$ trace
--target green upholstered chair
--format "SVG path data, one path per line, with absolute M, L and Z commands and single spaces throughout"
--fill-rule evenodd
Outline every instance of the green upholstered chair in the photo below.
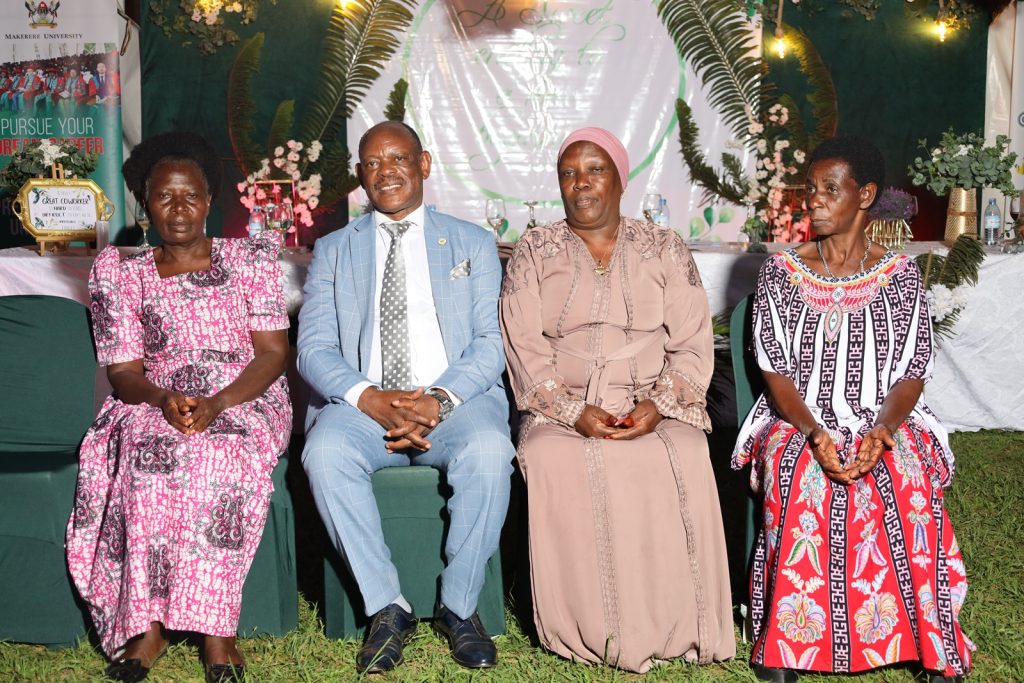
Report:
M 739 302 L 731 314 L 730 323 L 730 348 L 735 385 L 738 424 L 741 424 L 754 405 L 757 398 L 766 389 L 763 377 L 751 350 L 753 334 L 752 327 L 752 308 L 753 294 Z M 744 566 L 749 569 L 751 554 L 755 537 L 757 520 L 753 493 L 748 493 L 747 504 Z M 748 602 L 744 601 L 740 608 L 744 615 L 743 633 L 745 641 L 750 633 L 751 628 L 748 611 Z
M 263 635 L 282 636 L 296 627 L 298 620 L 298 597 L 295 528 L 295 515 L 292 500 L 286 484 L 285 476 L 289 460 L 287 451 L 280 459 L 272 474 L 274 489 L 263 537 L 255 555 L 243 589 L 242 605 L 238 627 L 239 634 L 244 636 Z
M 71 644 L 84 635 L 88 619 L 71 582 L 66 563 L 64 547 L 65 529 L 73 507 L 78 459 L 78 446 L 93 418 L 96 365 L 87 308 L 73 300 L 46 296 L 0 296 L 0 393 L 4 398 L 0 428 L 0 639 L 57 646 Z
M 444 539 L 448 522 L 445 504 L 450 491 L 437 469 L 425 466 L 386 468 L 375 473 L 372 480 L 385 537 L 398 571 L 402 591 L 420 617 L 431 617 L 440 592 L 440 574 L 444 566 Z M 343 561 L 332 549 L 325 560 L 325 595 L 324 602 L 325 632 L 329 638 L 352 638 L 360 636 L 368 623 L 358 588 Z M 505 633 L 504 596 L 500 553 L 495 553 L 486 566 L 484 585 L 478 602 L 478 613 L 484 626 L 492 636 Z

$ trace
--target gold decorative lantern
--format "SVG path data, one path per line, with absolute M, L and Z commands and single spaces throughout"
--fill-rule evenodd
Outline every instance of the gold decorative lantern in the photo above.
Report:
M 977 239 L 977 217 L 976 194 L 974 188 L 954 188 L 950 191 L 944 239 L 946 244 L 951 245 L 962 235 Z
M 875 219 L 870 222 L 866 231 L 867 236 L 873 241 L 882 245 L 891 250 L 901 250 L 907 241 L 914 239 L 909 225 L 905 219 Z

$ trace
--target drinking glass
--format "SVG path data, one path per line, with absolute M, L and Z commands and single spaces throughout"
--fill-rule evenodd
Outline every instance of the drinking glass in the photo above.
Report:
M 500 235 L 499 230 L 505 219 L 505 204 L 503 199 L 497 198 L 488 198 L 486 202 L 485 213 L 485 217 L 488 223 L 491 227 L 496 241 L 500 241 Z
M 535 208 L 539 202 L 535 200 L 525 201 L 524 204 L 528 207 L 529 213 L 528 218 L 528 222 L 526 228 L 527 230 L 536 226 L 537 224 L 535 213 Z
M 275 229 L 281 231 L 282 243 L 286 245 L 288 235 L 292 227 L 294 219 L 293 207 L 290 201 L 282 201 L 274 206 L 268 213 Z
M 146 210 L 143 202 L 137 201 L 135 205 L 135 217 L 136 223 L 142 232 L 142 238 L 138 246 L 144 249 L 152 247 L 147 238 L 148 230 L 150 226 L 150 219 Z
M 658 223 L 662 215 L 662 196 L 658 193 L 646 193 L 643 199 L 642 210 L 644 218 L 653 223 Z

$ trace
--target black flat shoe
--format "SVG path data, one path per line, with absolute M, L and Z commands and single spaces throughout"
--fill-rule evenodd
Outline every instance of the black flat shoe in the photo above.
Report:
M 205 677 L 206 683 L 239 683 L 244 680 L 245 673 L 245 669 L 244 665 L 235 665 L 230 663 L 205 665 Z
M 441 604 L 436 612 L 434 624 L 435 629 L 448 640 L 453 659 L 463 667 L 474 669 L 491 668 L 497 664 L 497 650 L 491 638 L 482 625 L 476 612 L 466 620 L 461 619 Z
M 359 673 L 379 673 L 392 670 L 403 661 L 403 649 L 415 632 L 418 623 L 413 613 L 407 612 L 395 604 L 391 604 L 373 615 L 364 643 L 357 654 L 356 668 Z
M 767 681 L 774 683 L 794 683 L 799 679 L 798 675 L 795 670 L 781 668 L 765 667 L 755 663 L 751 663 L 751 667 L 758 680 Z
M 121 659 L 111 662 L 105 670 L 105 674 L 108 679 L 125 683 L 137 683 L 147 678 L 151 668 L 142 665 L 142 660 L 138 658 L 131 658 L 129 659 Z M 153 660 L 152 665 L 163 656 L 166 651 L 166 645 L 161 651 Z

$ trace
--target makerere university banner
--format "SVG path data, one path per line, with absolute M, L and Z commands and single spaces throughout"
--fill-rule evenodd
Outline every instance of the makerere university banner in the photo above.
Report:
M 118 54 L 119 28 L 116 0 L 23 0 L 0 3 L 0 168 L 5 167 L 15 152 L 44 137 L 55 142 L 70 142 L 87 152 L 100 154 L 99 163 L 91 178 L 99 184 L 116 207 L 111 223 L 112 240 L 125 223 L 123 188 L 120 171 L 122 161 L 120 87 Z M 0 193 L 0 247 L 33 242 L 10 212 L 12 193 Z

